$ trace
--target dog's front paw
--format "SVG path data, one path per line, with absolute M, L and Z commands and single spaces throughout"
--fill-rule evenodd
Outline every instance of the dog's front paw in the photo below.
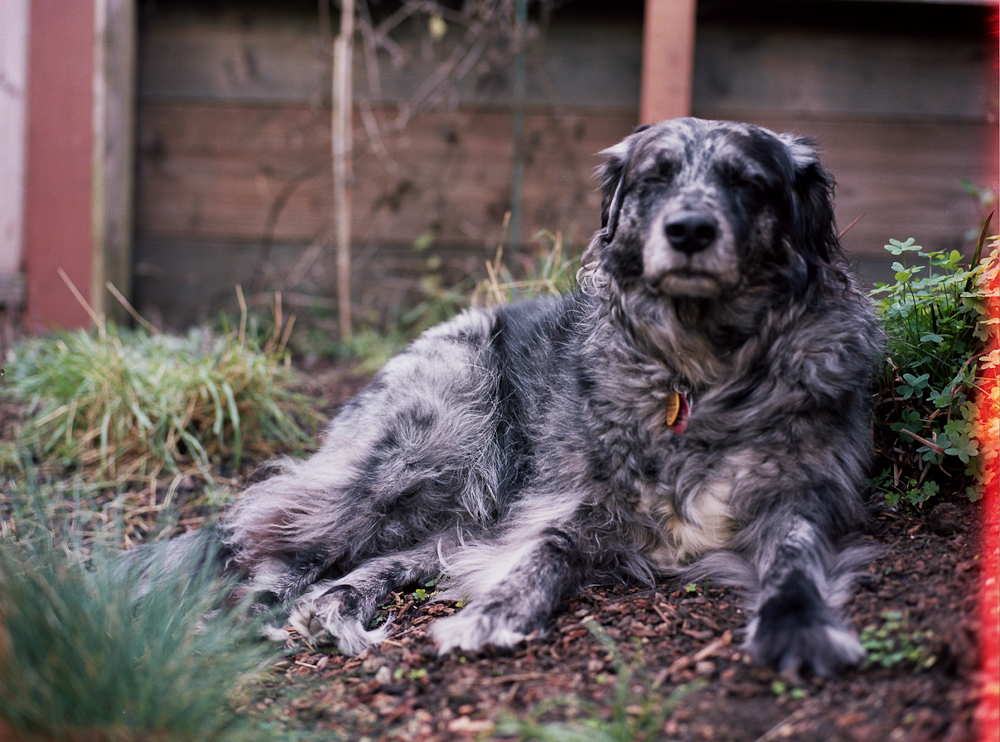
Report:
M 456 615 L 436 621 L 431 627 L 431 634 L 438 646 L 439 654 L 445 654 L 454 648 L 467 652 L 476 652 L 487 646 L 502 648 L 509 648 L 515 646 L 527 638 L 527 634 L 514 627 L 511 617 L 503 614 L 497 607 L 480 608 L 474 605 L 466 607 Z
M 857 665 L 865 658 L 865 652 L 858 639 L 849 629 L 833 624 L 815 624 L 780 630 L 755 630 L 747 643 L 747 648 L 755 660 L 783 674 L 807 677 L 811 675 L 828 678 Z
M 352 601 L 352 587 L 345 585 L 330 587 L 324 591 L 315 590 L 300 599 L 290 611 L 288 622 L 309 645 L 334 644 L 343 654 L 356 655 L 388 638 L 391 619 L 375 629 L 366 630 L 361 619 L 348 608 Z
M 839 619 L 834 608 L 823 598 L 814 580 L 800 570 L 793 570 L 776 591 L 763 601 L 748 629 L 748 636 L 745 646 L 756 661 L 784 674 L 796 676 L 816 676 L 828 678 L 860 663 L 865 658 L 865 652 L 857 636 Z
M 788 610 L 788 605 L 774 599 L 765 604 L 748 628 L 748 638 L 745 645 L 754 660 L 783 674 L 807 677 L 811 675 L 828 678 L 859 664 L 865 658 L 865 651 L 856 635 L 832 616 L 828 610 L 810 611 Z

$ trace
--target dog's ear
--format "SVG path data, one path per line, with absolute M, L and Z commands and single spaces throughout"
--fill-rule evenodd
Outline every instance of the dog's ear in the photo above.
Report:
M 598 170 L 602 192 L 601 215 L 601 226 L 606 244 L 613 239 L 617 224 L 622 198 L 622 187 L 632 148 L 631 137 L 628 137 L 617 144 L 600 152 L 606 159 L 604 163 Z
M 821 163 L 818 157 L 816 144 L 811 138 L 782 135 L 781 139 L 786 145 L 793 161 L 795 201 L 793 215 L 795 238 L 800 251 L 805 251 L 805 257 L 828 264 L 834 262 L 841 252 L 835 223 L 833 203 L 834 179 Z

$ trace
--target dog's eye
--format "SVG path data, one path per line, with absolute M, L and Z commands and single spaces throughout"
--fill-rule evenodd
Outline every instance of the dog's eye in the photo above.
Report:
M 668 163 L 664 163 L 654 171 L 646 173 L 643 177 L 642 181 L 651 185 L 657 185 L 661 186 L 670 184 L 674 181 L 679 168 L 672 164 Z
M 759 192 L 768 190 L 768 182 L 763 176 L 745 169 L 733 166 L 722 166 L 719 171 L 722 180 L 726 187 L 733 188 L 742 188 L 748 190 Z
M 640 180 L 643 185 L 663 187 L 670 184 L 671 178 L 658 174 L 646 175 Z
M 665 159 L 657 158 L 655 162 L 648 165 L 645 169 L 640 178 L 641 182 L 652 185 L 668 185 L 674 181 L 680 169 L 680 164 L 670 159 Z

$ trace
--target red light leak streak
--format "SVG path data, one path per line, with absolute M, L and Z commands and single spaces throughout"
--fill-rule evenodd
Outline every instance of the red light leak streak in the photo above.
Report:
M 982 674 L 980 703 L 976 713 L 981 742 L 996 742 L 1000 737 L 1000 635 L 1000 566 L 998 562 L 998 535 L 1000 531 L 1000 492 L 998 486 L 998 458 L 995 454 L 988 462 L 983 481 L 983 514 L 981 548 L 982 554 L 980 601 Z M 997 367 L 987 370 L 980 394 L 981 427 L 986 439 L 980 441 L 981 450 L 989 446 L 996 453 L 998 446 L 998 406 Z M 994 272 L 989 301 L 991 317 L 998 318 L 998 295 L 997 274 Z M 997 349 L 998 326 L 994 324 L 991 331 L 991 348 Z
M 983 481 L 983 516 L 981 546 L 982 554 L 980 602 L 982 671 L 979 707 L 976 712 L 980 742 L 998 742 L 1000 738 L 1000 488 L 998 476 L 998 431 L 1000 427 L 998 420 L 998 370 L 995 365 L 984 373 L 984 383 L 980 393 L 980 430 L 985 431 L 985 440 L 980 441 L 981 446 L 995 453 L 988 461 Z M 989 23 L 989 34 L 992 41 L 994 57 L 991 61 L 994 92 L 996 96 L 1000 75 L 998 47 L 1000 36 L 1000 16 L 995 3 Z M 988 293 L 989 316 L 996 320 L 1000 314 L 997 275 L 994 271 Z M 992 145 L 987 156 L 986 171 L 990 183 L 997 189 L 998 150 Z M 997 351 L 1000 325 L 991 324 L 989 350 Z M 996 130 L 991 133 L 991 141 L 996 142 Z M 999 231 L 995 225 L 991 231 L 996 235 Z

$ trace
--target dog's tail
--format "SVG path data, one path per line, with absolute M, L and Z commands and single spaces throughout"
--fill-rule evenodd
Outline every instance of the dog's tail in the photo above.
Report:
M 231 571 L 231 552 L 224 542 L 217 525 L 190 532 L 166 541 L 142 545 L 124 553 L 114 566 L 121 576 L 128 575 L 136 580 L 136 597 L 141 598 L 153 589 L 159 578 L 168 577 L 174 578 L 183 574 L 222 577 Z

